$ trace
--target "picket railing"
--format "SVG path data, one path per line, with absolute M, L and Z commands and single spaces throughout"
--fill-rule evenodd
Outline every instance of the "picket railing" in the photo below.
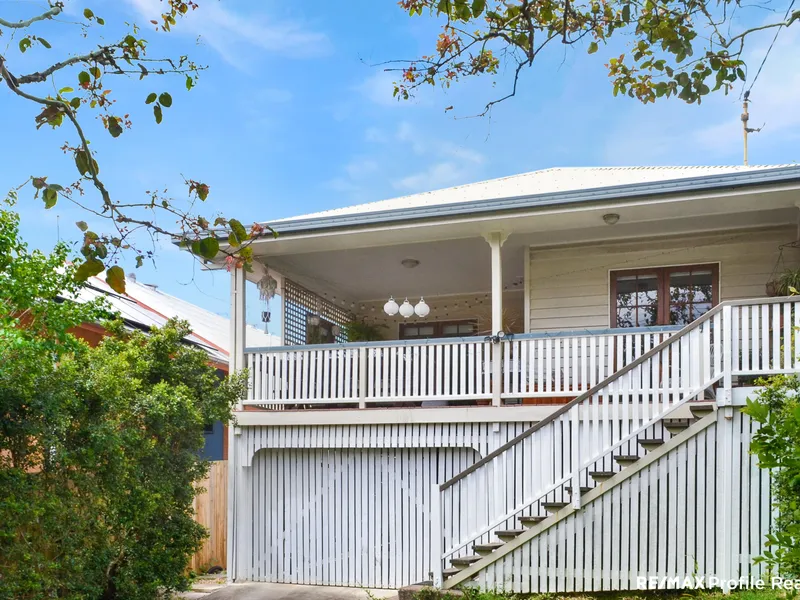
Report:
M 489 401 L 492 396 L 490 375 L 491 343 L 483 338 L 467 338 L 427 340 L 411 342 L 382 342 L 270 348 L 246 351 L 246 357 L 251 383 L 245 404 L 275 407 L 290 405 L 294 408 L 309 408 L 317 405 L 352 404 L 362 408 L 371 405 L 384 406 L 388 403 L 409 403 L 438 404 L 449 401 Z
M 278 409 L 282 407 L 309 408 L 331 405 L 360 407 L 415 404 L 440 405 L 453 402 L 486 404 L 493 398 L 492 361 L 499 355 L 502 364 L 501 399 L 575 397 L 644 353 L 677 330 L 673 327 L 544 333 L 518 336 L 494 345 L 484 337 L 337 344 L 251 349 L 246 350 L 246 363 L 251 377 L 246 404 Z
M 653 328 L 614 329 L 603 332 L 566 332 L 517 335 L 503 343 L 503 398 L 534 397 L 553 397 L 576 396 L 588 390 L 669 337 L 681 327 L 651 327 Z
M 580 487 L 590 485 L 589 471 L 613 471 L 613 455 L 642 453 L 637 440 L 643 437 L 658 437 L 662 420 L 684 403 L 700 397 L 722 379 L 725 389 L 719 397 L 720 404 L 730 403 L 731 377 L 797 371 L 800 340 L 791 334 L 800 323 L 800 312 L 793 298 L 724 302 L 674 335 L 651 348 L 566 405 L 440 486 L 439 503 L 433 507 L 442 528 L 433 545 L 442 550 L 442 565 L 454 557 L 472 554 L 472 545 L 492 541 L 494 531 L 518 528 L 520 516 L 547 516 L 546 504 L 570 501 L 580 505 Z M 441 572 L 433 574 L 435 581 L 440 580 Z

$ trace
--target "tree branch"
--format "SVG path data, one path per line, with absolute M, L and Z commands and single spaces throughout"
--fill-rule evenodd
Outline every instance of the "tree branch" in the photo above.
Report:
M 61 6 L 57 5 L 44 13 L 27 20 L 16 22 L 11 22 L 4 19 L 0 18 L 0 26 L 19 29 L 22 28 L 26 28 L 36 22 L 53 18 L 62 12 Z
M 79 55 L 54 64 L 46 69 L 17 78 L 18 85 L 33 83 L 44 82 L 51 75 L 59 70 L 72 65 L 83 62 L 87 62 L 104 58 L 109 58 L 112 51 L 111 47 L 101 47 L 100 49 L 83 55 Z

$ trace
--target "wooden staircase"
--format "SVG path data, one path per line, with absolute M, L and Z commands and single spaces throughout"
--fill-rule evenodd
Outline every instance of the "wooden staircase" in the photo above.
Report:
M 519 539 L 523 536 L 530 538 L 532 529 L 539 533 L 554 525 L 576 510 L 571 506 L 572 492 L 571 486 L 564 486 L 562 500 L 542 503 L 541 507 L 549 514 L 532 514 L 518 516 L 517 520 L 521 527 L 513 529 L 499 530 L 493 532 L 498 541 L 476 544 L 471 547 L 475 554 L 451 559 L 449 567 L 443 570 L 445 581 L 444 588 L 451 588 L 473 578 L 481 568 L 493 562 L 496 556 L 504 553 L 520 545 Z M 683 439 L 691 437 L 696 429 L 716 418 L 714 414 L 716 409 L 715 405 L 697 402 L 690 404 L 692 419 L 664 419 L 664 429 L 668 434 L 663 438 L 642 437 L 636 441 L 643 450 L 644 456 L 617 453 L 612 457 L 618 468 L 612 471 L 589 471 L 588 474 L 594 485 L 579 487 L 582 497 L 603 486 L 609 488 L 614 486 L 614 479 L 640 461 L 649 457 L 655 458 L 664 454 L 676 443 Z

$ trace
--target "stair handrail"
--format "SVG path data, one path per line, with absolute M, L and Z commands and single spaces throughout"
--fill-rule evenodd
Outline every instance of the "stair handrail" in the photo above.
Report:
M 800 302 L 800 296 L 731 300 L 721 302 L 703 315 L 622 368 L 616 371 L 593 387 L 562 406 L 545 418 L 516 436 L 439 486 L 441 493 L 502 454 L 540 429 L 551 423 L 607 386 L 631 371 L 672 344 L 721 312 L 726 307 L 739 306 L 753 304 L 778 304 L 788 302 Z

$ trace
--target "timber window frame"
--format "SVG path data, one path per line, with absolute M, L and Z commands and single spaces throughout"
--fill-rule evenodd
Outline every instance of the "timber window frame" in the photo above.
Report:
M 618 328 L 671 325 L 685 325 L 691 322 L 715 306 L 719 303 L 719 263 L 704 263 L 656 267 L 648 267 L 610 271 L 609 319 L 611 327 Z M 675 299 L 671 293 L 676 288 L 672 283 L 673 278 L 682 278 L 689 281 L 689 288 L 696 288 L 700 285 L 694 283 L 696 277 L 710 277 L 710 299 L 708 293 L 692 291 L 682 299 Z M 621 280 L 652 281 L 655 287 L 632 294 L 635 298 L 627 303 L 620 303 L 619 289 Z M 654 322 L 639 322 L 643 313 L 647 313 L 649 308 Z M 620 311 L 626 311 L 628 315 L 634 317 L 634 321 L 622 322 L 620 316 Z M 655 293 L 655 299 L 646 297 L 648 292 Z

